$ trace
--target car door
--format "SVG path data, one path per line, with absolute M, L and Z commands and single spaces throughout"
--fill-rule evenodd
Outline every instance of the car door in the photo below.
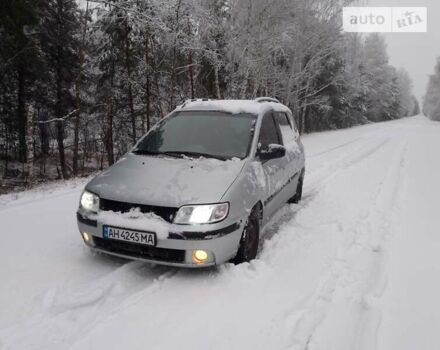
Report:
M 285 156 L 280 158 L 265 160 L 260 160 L 263 170 L 266 182 L 265 197 L 263 201 L 265 216 L 267 219 L 271 217 L 277 209 L 284 204 L 283 195 L 281 192 L 287 181 L 287 175 L 285 168 L 287 165 L 287 157 Z M 275 121 L 273 112 L 268 112 L 263 117 L 260 130 L 258 144 L 258 151 L 269 149 L 268 148 L 270 144 L 282 144 L 282 141 L 280 131 Z
M 293 122 L 285 112 L 274 112 L 276 124 L 280 131 L 282 143 L 286 149 L 285 175 L 286 182 L 282 197 L 284 202 L 290 199 L 295 193 L 300 172 L 302 168 L 301 161 L 301 153 L 302 155 L 301 147 L 299 143 L 299 134 Z

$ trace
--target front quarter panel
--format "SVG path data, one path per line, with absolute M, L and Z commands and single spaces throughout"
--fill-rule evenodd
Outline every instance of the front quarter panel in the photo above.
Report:
M 266 182 L 266 178 L 260 163 L 256 161 L 248 160 L 239 176 L 223 196 L 221 202 L 230 202 L 230 210 L 229 215 L 232 220 L 246 218 L 255 204 L 256 204 L 264 198 L 264 192 L 267 187 Z

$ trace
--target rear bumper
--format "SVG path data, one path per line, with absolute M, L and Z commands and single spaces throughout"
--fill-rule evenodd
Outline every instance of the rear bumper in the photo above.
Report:
M 232 258 L 236 255 L 243 228 L 244 219 L 240 219 L 232 223 L 230 222 L 220 223 L 213 225 L 198 225 L 197 227 L 190 225 L 184 227 L 185 231 L 182 232 L 182 225 L 170 225 L 170 232 L 167 239 L 157 239 L 157 243 L 155 247 L 105 239 L 103 237 L 103 226 L 107 223 L 91 220 L 84 213 L 78 212 L 77 215 L 78 226 L 80 233 L 86 232 L 90 238 L 86 244 L 94 250 L 121 257 L 165 265 L 182 267 L 197 268 L 222 264 Z M 208 252 L 209 259 L 203 264 L 196 264 L 192 258 L 193 250 L 201 250 Z M 148 226 L 144 229 L 148 232 Z

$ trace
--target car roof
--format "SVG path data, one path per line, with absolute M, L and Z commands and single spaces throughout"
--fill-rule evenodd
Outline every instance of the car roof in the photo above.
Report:
M 279 102 L 275 99 L 267 97 L 262 97 L 254 100 L 240 100 L 232 99 L 228 100 L 198 99 L 188 100 L 184 103 L 176 108 L 176 111 L 220 111 L 233 114 L 246 113 L 254 114 L 258 115 L 264 113 L 265 111 L 272 110 L 283 112 L 290 112 L 289 108 Z

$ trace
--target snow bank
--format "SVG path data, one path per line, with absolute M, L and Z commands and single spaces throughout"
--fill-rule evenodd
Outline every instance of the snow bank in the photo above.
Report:
M 3 208 L 29 203 L 43 199 L 47 199 L 61 195 L 65 195 L 67 191 L 72 192 L 77 192 L 79 188 L 81 190 L 96 174 L 83 178 L 75 178 L 68 180 L 51 181 L 47 183 L 40 184 L 29 190 L 25 191 L 13 192 L 2 195 L 0 195 L 0 210 Z

